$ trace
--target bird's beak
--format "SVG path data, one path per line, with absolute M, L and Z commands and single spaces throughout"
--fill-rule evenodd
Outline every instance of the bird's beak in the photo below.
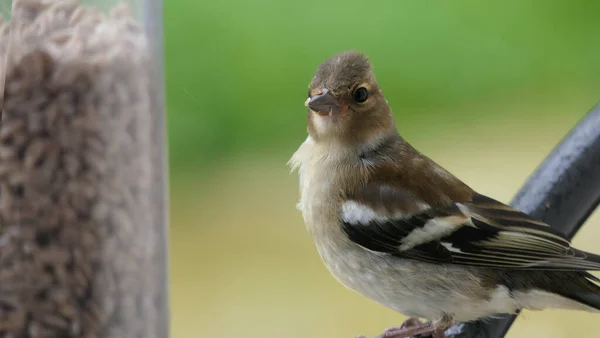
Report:
M 339 103 L 335 97 L 330 93 L 328 89 L 322 88 L 322 93 L 317 95 L 313 95 L 310 99 L 307 100 L 307 104 L 310 109 L 319 114 L 324 116 L 329 115 L 335 115 L 341 112 L 341 107 Z

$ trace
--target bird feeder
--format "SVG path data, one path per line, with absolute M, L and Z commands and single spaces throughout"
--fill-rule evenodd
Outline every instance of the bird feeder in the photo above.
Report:
M 0 77 L 4 82 L 0 131 L 0 335 L 8 337 L 100 337 L 163 338 L 168 336 L 166 163 L 162 65 L 162 40 L 159 1 L 13 0 L 11 13 L 0 6 L 4 19 L 0 23 Z

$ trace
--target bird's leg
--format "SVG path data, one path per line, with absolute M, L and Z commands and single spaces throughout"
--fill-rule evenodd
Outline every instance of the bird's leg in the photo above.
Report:
M 436 330 L 432 322 L 421 323 L 415 318 L 410 318 L 401 325 L 403 326 L 390 328 L 376 338 L 406 338 L 426 334 L 433 334 Z
M 445 334 L 445 329 L 439 328 L 441 329 L 437 329 L 433 332 L 432 333 L 433 338 L 447 338 Z
M 416 336 L 439 338 L 447 338 L 445 334 L 445 330 L 450 327 L 453 322 L 451 316 L 444 316 L 439 320 L 426 322 L 424 323 L 420 322 L 417 318 L 411 317 L 404 322 L 400 327 L 396 327 L 388 328 L 385 332 L 375 338 L 406 338 Z M 356 338 L 365 338 L 363 335 Z
M 436 320 L 433 324 L 436 329 L 431 335 L 435 338 L 447 338 L 445 334 L 445 331 L 451 327 L 453 325 L 454 321 L 453 317 L 451 315 L 445 314 L 440 319 Z
M 410 317 L 404 321 L 400 327 L 401 328 L 408 328 L 416 326 L 422 324 L 417 317 Z
M 422 324 L 417 317 L 410 317 L 403 322 L 401 326 L 397 327 L 393 327 L 389 328 L 383 333 L 377 337 L 375 338 L 379 338 L 388 337 L 384 335 L 389 332 L 396 331 L 403 329 L 415 327 Z M 357 338 L 368 338 L 365 336 L 361 335 L 356 337 Z

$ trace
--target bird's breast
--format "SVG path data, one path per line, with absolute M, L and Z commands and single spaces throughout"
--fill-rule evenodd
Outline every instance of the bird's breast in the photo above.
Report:
M 299 207 L 302 212 L 306 226 L 313 239 L 321 259 L 330 272 L 341 284 L 350 289 L 389 306 L 391 301 L 384 291 L 394 288 L 396 293 L 402 292 L 404 282 L 410 283 L 410 280 L 398 274 L 402 274 L 402 267 L 399 261 L 394 263 L 393 269 L 401 281 L 381 277 L 390 273 L 391 266 L 381 255 L 367 250 L 352 241 L 343 233 L 341 225 L 341 216 L 343 200 L 339 193 L 340 187 L 333 179 L 314 174 L 307 177 L 301 182 L 302 190 L 302 195 Z M 407 272 L 407 277 L 411 277 Z

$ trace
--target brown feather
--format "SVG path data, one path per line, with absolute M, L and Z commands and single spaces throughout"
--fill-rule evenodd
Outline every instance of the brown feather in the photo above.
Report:
M 369 206 L 375 210 L 399 211 L 411 214 L 423 210 L 419 205 L 425 204 L 431 207 L 443 207 L 459 202 L 468 202 L 472 201 L 474 191 L 460 180 L 417 151 L 400 137 L 388 139 L 387 144 L 382 144 L 377 148 L 362 156 L 362 164 L 370 169 L 364 172 L 366 176 L 362 180 L 352 182 L 354 186 L 349 187 L 348 199 L 354 199 Z M 390 208 L 399 208 L 394 210 Z

